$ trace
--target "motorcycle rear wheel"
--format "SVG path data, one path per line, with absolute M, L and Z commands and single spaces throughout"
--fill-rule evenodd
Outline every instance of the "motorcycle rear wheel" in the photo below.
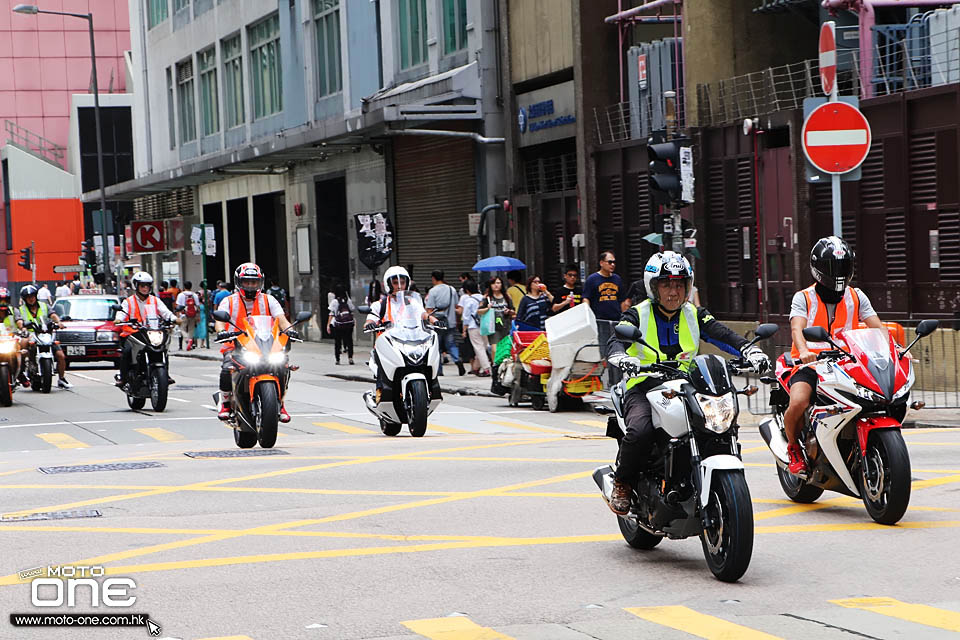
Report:
M 146 398 L 131 396 L 133 395 L 127 395 L 127 399 L 128 405 L 132 410 L 137 411 L 141 410 L 145 406 Z
M 625 540 L 632 548 L 643 550 L 650 550 L 657 546 L 663 539 L 663 537 L 648 532 L 642 528 L 631 518 L 618 516 L 618 525 Z
M 791 500 L 798 503 L 807 504 L 815 502 L 823 493 L 823 489 L 806 483 L 778 465 L 777 470 L 780 483 L 785 495 Z
M 2 367 L 0 370 L 0 405 L 7 407 L 11 406 L 13 393 L 10 369 L 7 367 Z
M 407 396 L 405 400 L 405 409 L 407 414 L 409 433 L 414 437 L 421 437 L 425 434 L 427 427 L 429 400 L 426 383 L 424 380 L 412 380 L 407 388 Z
M 165 367 L 156 367 L 151 370 L 150 391 L 151 406 L 155 412 L 163 412 L 167 404 L 168 398 L 168 387 L 169 381 L 167 371 Z
M 714 472 L 708 504 L 703 506 L 716 523 L 716 527 L 702 531 L 700 536 L 705 558 L 709 568 L 716 578 L 725 582 L 736 582 L 747 571 L 752 555 L 754 532 L 754 524 L 751 498 L 743 472 L 739 470 L 723 470 Z
M 43 393 L 50 393 L 52 381 L 52 360 L 44 358 L 39 362 L 40 374 L 40 391 Z
M 256 424 L 260 446 L 265 449 L 272 448 L 275 444 L 278 436 L 279 402 L 276 384 L 271 381 L 257 383 L 252 401 L 253 406 L 251 411 Z
M 909 455 L 900 431 L 892 429 L 882 429 L 871 433 L 866 454 L 868 469 L 861 469 L 858 478 L 862 499 L 868 513 L 877 523 L 891 525 L 899 521 L 907 509 L 911 492 L 911 471 Z

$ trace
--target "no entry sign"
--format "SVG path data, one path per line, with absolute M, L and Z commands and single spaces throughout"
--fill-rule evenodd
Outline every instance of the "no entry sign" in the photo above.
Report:
M 835 23 L 832 21 L 827 21 L 821 26 L 819 42 L 819 66 L 821 83 L 824 93 L 829 96 L 834 92 L 836 76 L 836 55 L 835 32 Z
M 867 119 L 857 108 L 842 102 L 829 102 L 816 108 L 808 117 L 804 123 L 802 131 L 802 144 L 804 152 L 809 161 L 819 170 L 829 174 L 844 174 L 860 166 L 869 152 L 871 141 L 871 130 Z

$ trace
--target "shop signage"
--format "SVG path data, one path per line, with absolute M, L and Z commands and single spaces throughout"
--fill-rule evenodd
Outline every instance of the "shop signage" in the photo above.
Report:
M 517 118 L 518 129 L 520 133 L 519 146 L 527 146 L 576 136 L 576 122 L 573 80 L 563 83 L 517 96 L 519 106 Z

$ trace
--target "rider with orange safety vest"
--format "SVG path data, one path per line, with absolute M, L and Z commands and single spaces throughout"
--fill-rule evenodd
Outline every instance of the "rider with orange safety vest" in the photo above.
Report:
M 848 286 L 854 275 L 854 253 L 847 243 L 839 237 L 829 236 L 819 239 L 810 252 L 810 268 L 816 284 L 795 293 L 791 306 L 790 318 L 792 341 L 791 357 L 798 365 L 815 361 L 818 353 L 832 348 L 829 343 L 807 343 L 803 336 L 803 328 L 820 326 L 832 336 L 841 329 L 857 329 L 860 321 L 870 328 L 884 328 L 868 297 L 859 289 Z M 788 469 L 793 475 L 807 471 L 807 465 L 798 439 L 805 411 L 809 405 L 817 387 L 818 377 L 814 369 L 807 367 L 797 370 L 785 379 L 790 390 L 790 401 L 784 419 L 790 462 Z
M 147 324 L 151 321 L 159 318 L 179 324 L 181 322 L 152 291 L 154 280 L 148 272 L 140 271 L 133 275 L 131 282 L 134 289 L 134 294 L 124 299 L 121 304 L 122 311 L 117 312 L 115 322 L 123 322 L 134 321 L 141 325 Z M 120 362 L 120 372 L 115 376 L 116 386 L 121 387 L 127 382 L 128 375 L 132 362 L 132 354 L 133 346 L 127 337 L 137 332 L 139 328 L 129 325 L 124 325 L 119 328 L 122 345 L 122 356 Z M 170 385 L 175 381 L 169 379 Z
M 370 305 L 370 310 L 365 322 L 365 329 L 380 323 L 392 322 L 391 295 L 399 291 L 404 291 L 409 288 L 410 277 L 405 268 L 398 266 L 394 266 L 387 269 L 383 278 L 385 293 Z
M 239 265 L 234 273 L 236 291 L 223 299 L 216 310 L 228 312 L 233 324 L 239 326 L 242 319 L 248 316 L 269 316 L 277 320 L 280 330 L 297 339 L 299 335 L 285 316 L 282 306 L 274 297 L 263 291 L 264 275 L 259 266 L 250 262 Z M 220 393 L 219 420 L 229 420 L 233 415 L 232 398 L 232 373 L 237 365 L 233 357 L 235 343 L 231 341 L 223 344 L 221 351 L 223 355 L 219 385 Z M 290 422 L 290 417 L 281 400 L 280 421 L 284 423 Z M 216 321 L 216 330 L 222 333 L 230 330 L 225 322 Z

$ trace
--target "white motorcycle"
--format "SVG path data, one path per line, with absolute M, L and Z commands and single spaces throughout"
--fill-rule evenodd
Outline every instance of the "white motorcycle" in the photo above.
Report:
M 365 329 L 365 333 L 377 333 L 369 365 L 378 383 L 376 389 L 364 393 L 364 401 L 369 411 L 379 419 L 382 433 L 389 436 L 396 436 L 405 422 L 412 437 L 422 437 L 426 432 L 428 416 L 433 412 L 442 400 L 438 376 L 440 368 L 439 340 L 434 330 L 446 328 L 440 325 L 432 325 L 425 320 L 426 312 L 419 294 L 407 291 L 401 291 L 392 295 L 387 301 L 390 310 L 389 319 Z M 369 307 L 359 307 L 360 312 L 369 312 Z M 386 313 L 381 308 L 381 318 Z
M 655 436 L 647 463 L 633 484 L 632 504 L 628 515 L 617 516 L 621 533 L 630 546 L 648 551 L 666 537 L 676 540 L 699 535 L 707 563 L 712 573 L 721 581 L 734 582 L 744 574 L 751 560 L 754 528 L 752 505 L 737 438 L 738 394 L 752 395 L 758 391 L 755 385 L 738 391 L 730 374 L 750 369 L 750 364 L 743 359 L 727 361 L 716 355 L 699 355 L 694 358 L 688 371 L 680 369 L 677 362 L 660 362 L 644 367 L 640 375 L 663 380 L 662 384 L 645 394 L 651 405 Z M 622 382 L 612 389 L 613 408 L 596 406 L 596 412 L 608 415 L 607 435 L 622 441 L 626 427 L 623 406 L 626 384 Z M 593 477 L 607 503 L 611 500 L 616 464 L 595 469 Z M 630 325 L 617 325 L 614 330 L 620 339 L 650 347 L 644 343 L 637 328 Z M 779 328 L 774 324 L 762 324 L 756 330 L 756 336 L 750 344 L 773 336 Z

